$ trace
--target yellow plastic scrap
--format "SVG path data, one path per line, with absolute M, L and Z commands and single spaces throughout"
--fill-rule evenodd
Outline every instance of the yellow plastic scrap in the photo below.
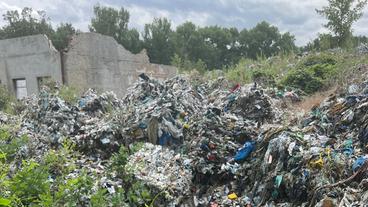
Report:
M 189 129 L 190 127 L 190 125 L 186 123 L 187 124 L 185 124 L 182 126 L 186 129 Z
M 310 162 L 310 166 L 314 168 L 322 168 L 324 164 L 322 157 L 322 154 L 320 154 L 319 159 L 314 161 L 312 161 Z
M 238 198 L 238 196 L 234 193 L 230 194 L 228 196 L 229 199 L 234 200 Z

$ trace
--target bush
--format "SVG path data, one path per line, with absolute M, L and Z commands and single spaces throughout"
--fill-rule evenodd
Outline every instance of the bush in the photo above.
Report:
M 114 153 L 110 159 L 111 160 L 110 169 L 111 171 L 115 171 L 116 172 L 118 177 L 120 178 L 124 178 L 126 175 L 125 165 L 127 164 L 129 155 L 128 149 L 124 146 L 122 145 L 118 153 Z
M 28 137 L 25 135 L 19 137 L 15 136 L 13 136 L 11 132 L 5 127 L 1 127 L 0 130 L 0 152 L 5 154 L 8 160 L 10 160 L 14 159 L 18 151 L 24 146 L 28 143 Z
M 17 172 L 11 180 L 11 186 L 10 188 L 13 196 L 14 196 L 19 200 L 22 205 L 27 205 L 39 203 L 41 199 L 39 195 L 46 194 L 50 191 L 50 184 L 48 180 L 49 175 L 48 170 L 45 166 L 41 166 L 32 160 L 28 161 L 23 161 L 21 170 Z
M 335 65 L 337 64 L 337 60 L 330 54 L 323 53 L 321 54 L 314 54 L 309 56 L 303 61 L 302 66 L 307 67 L 319 64 L 324 64 Z
M 49 150 L 47 154 L 44 157 L 43 164 L 44 164 L 49 168 L 49 172 L 53 175 L 58 176 L 64 175 L 70 173 L 75 167 L 76 166 L 69 164 L 68 166 L 68 161 L 69 161 L 71 157 L 62 149 L 57 151 L 53 150 Z
M 75 178 L 68 179 L 65 183 L 58 186 L 58 190 L 55 195 L 55 199 L 54 204 L 59 204 L 56 206 L 86 206 L 88 202 L 89 202 L 87 198 L 92 194 L 92 189 L 94 181 L 87 173 L 85 170 L 82 170 L 79 176 Z
M 257 83 L 262 85 L 269 86 L 275 85 L 275 80 L 274 76 L 271 72 L 264 70 L 253 70 L 251 73 L 252 80 Z
M 329 78 L 336 73 L 336 69 L 335 65 L 327 64 L 315 64 L 317 65 L 310 66 L 309 68 L 305 69 L 314 76 L 321 79 L 325 80 Z
M 319 90 L 324 86 L 323 81 L 319 78 L 314 76 L 308 72 L 303 70 L 291 70 L 285 77 L 283 81 L 282 82 L 283 87 L 291 87 L 300 89 L 309 94 L 315 92 Z
M 336 74 L 338 69 L 337 64 L 338 62 L 336 58 L 330 54 L 316 54 L 308 56 L 305 60 L 302 60 L 300 64 L 295 68 L 290 70 L 284 77 L 281 81 L 281 85 L 284 87 L 291 87 L 299 89 L 303 91 L 308 94 L 316 92 L 322 89 L 327 86 L 328 81 L 333 78 Z

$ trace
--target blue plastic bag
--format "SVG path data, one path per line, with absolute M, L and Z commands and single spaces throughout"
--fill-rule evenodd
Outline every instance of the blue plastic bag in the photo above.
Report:
M 169 144 L 172 139 L 172 135 L 171 134 L 167 132 L 163 132 L 162 136 L 159 138 L 159 145 L 164 146 Z
M 367 160 L 367 157 L 362 157 L 364 156 L 360 157 L 354 162 L 354 163 L 352 167 L 354 173 L 355 172 L 358 170 L 359 170 L 360 166 L 361 168 Z
M 243 147 L 243 148 L 240 149 L 237 153 L 234 158 L 235 161 L 239 161 L 247 158 L 255 148 L 254 143 L 255 142 L 246 142 Z

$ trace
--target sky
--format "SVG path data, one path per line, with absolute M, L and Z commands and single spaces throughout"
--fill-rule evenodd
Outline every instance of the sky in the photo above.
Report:
M 300 46 L 304 45 L 315 38 L 318 33 L 328 32 L 322 25 L 325 23 L 324 18 L 315 13 L 315 9 L 327 5 L 327 0 L 0 0 L 0 13 L 3 14 L 9 10 L 20 10 L 24 7 L 30 7 L 36 10 L 44 10 L 51 19 L 51 23 L 55 26 L 61 22 L 68 23 L 72 23 L 74 27 L 83 31 L 88 31 L 88 26 L 93 15 L 93 6 L 98 3 L 103 6 L 108 6 L 118 8 L 122 6 L 128 10 L 131 16 L 129 26 L 142 31 L 145 24 L 152 22 L 153 18 L 158 17 L 165 17 L 170 18 L 173 28 L 187 21 L 191 21 L 200 26 L 217 25 L 227 27 L 236 27 L 240 30 L 244 28 L 249 28 L 253 27 L 258 23 L 264 20 L 278 27 L 281 32 L 289 32 L 296 36 L 296 44 Z M 368 35 L 368 8 L 365 8 L 363 17 L 353 26 L 354 35 Z M 0 18 L 0 25 L 4 25 L 4 21 Z

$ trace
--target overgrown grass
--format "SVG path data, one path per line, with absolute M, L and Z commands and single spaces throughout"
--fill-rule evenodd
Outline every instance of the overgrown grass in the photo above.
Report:
M 290 88 L 293 89 L 299 89 L 309 94 L 325 90 L 333 86 L 340 85 L 345 85 L 358 78 L 357 74 L 362 74 L 362 70 L 361 66 L 368 63 L 368 55 L 362 55 L 342 51 L 338 52 L 332 52 L 314 53 L 304 56 L 298 56 L 293 54 L 276 56 L 268 59 L 262 58 L 257 60 L 245 59 L 241 59 L 238 64 L 224 69 L 223 72 L 213 71 L 206 72 L 206 77 L 212 79 L 224 75 L 227 79 L 236 83 L 247 84 L 254 82 L 269 87 L 276 87 L 282 90 Z
M 3 111 L 9 114 L 16 114 L 18 109 L 22 107 L 21 106 L 20 103 L 16 100 L 15 96 L 10 93 L 5 87 L 0 85 L 0 111 Z
M 239 83 L 245 84 L 250 83 L 254 81 L 258 81 L 262 84 L 268 85 L 275 84 L 275 80 L 280 79 L 286 72 L 295 67 L 295 65 L 298 61 L 298 58 L 294 55 L 281 55 L 270 58 L 266 59 L 265 58 L 261 58 L 257 60 L 247 59 L 241 59 L 238 64 L 225 69 L 225 77 L 230 80 Z
M 65 101 L 73 105 L 77 103 L 78 97 L 78 91 L 77 89 L 73 87 L 66 86 L 62 85 L 59 91 L 59 96 Z

